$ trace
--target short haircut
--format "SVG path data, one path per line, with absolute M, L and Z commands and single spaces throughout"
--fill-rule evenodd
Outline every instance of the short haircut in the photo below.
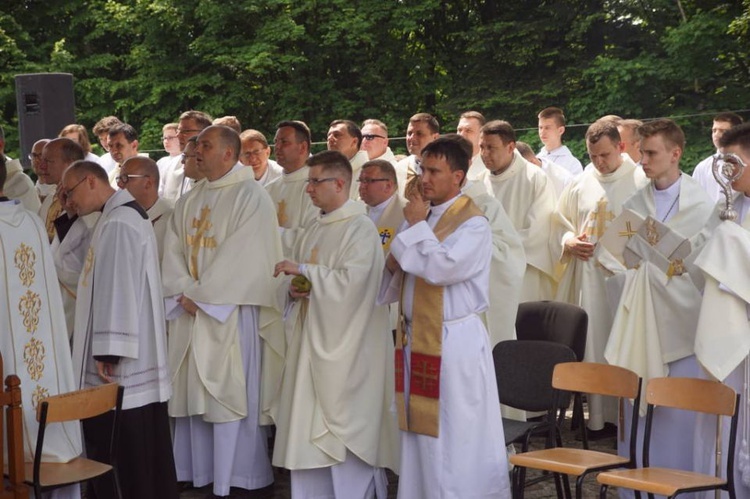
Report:
M 237 163 L 241 149 L 241 143 L 239 135 L 234 129 L 224 125 L 213 125 L 209 127 L 211 131 L 217 131 L 219 141 L 223 146 L 233 150 L 233 161 Z
M 202 129 L 204 129 L 212 125 L 212 117 L 208 114 L 204 112 L 195 110 L 189 110 L 184 112 L 179 116 L 178 120 L 187 120 L 189 119 L 195 121 L 198 126 Z
M 426 124 L 431 133 L 435 134 L 440 132 L 440 126 L 438 121 L 435 117 L 428 113 L 417 113 L 410 118 L 409 121 L 410 124 L 419 123 L 421 122 Z
M 620 116 L 612 114 L 608 114 L 601 117 L 596 120 L 597 121 L 611 121 L 615 123 L 617 123 L 623 119 Z
M 398 186 L 398 183 L 395 169 L 392 163 L 388 161 L 380 159 L 376 159 L 365 162 L 362 166 L 361 170 L 363 171 L 370 168 L 375 168 L 379 170 L 380 174 L 392 181 Z
M 465 177 L 470 164 L 472 147 L 470 143 L 465 139 L 455 134 L 450 134 L 446 136 L 442 136 L 431 142 L 422 150 L 422 158 L 428 157 L 443 158 L 448 164 L 451 171 L 462 171 Z M 454 136 L 460 137 L 465 142 L 470 145 L 468 148 Z
M 172 130 L 176 132 L 178 125 L 177 123 L 167 123 L 169 124 L 165 124 L 162 129 L 162 133 Z
M 683 131 L 672 119 L 662 118 L 647 122 L 637 128 L 637 134 L 642 139 L 649 138 L 656 135 L 662 136 L 664 140 L 674 146 L 684 150 L 685 142 L 685 137 Z
M 227 126 L 233 129 L 238 133 L 241 133 L 242 129 L 240 122 L 236 116 L 225 116 L 218 118 L 214 119 L 212 123 L 214 125 L 222 125 Z
M 744 123 L 739 125 L 735 126 L 724 132 L 719 141 L 719 144 L 721 148 L 732 146 L 739 146 L 745 154 L 750 155 L 750 123 Z
M 449 133 L 442 136 L 443 138 L 454 141 L 464 148 L 470 159 L 473 157 L 473 145 L 465 138 L 463 136 L 456 133 Z
M 121 123 L 121 124 L 113 126 L 109 129 L 108 136 L 111 138 L 117 136 L 118 134 L 122 134 L 128 143 L 132 143 L 138 139 L 138 135 L 135 129 L 130 125 L 126 123 Z
M 76 175 L 76 178 L 80 180 L 83 177 L 87 175 L 92 175 L 98 180 L 108 185 L 109 185 L 109 180 L 107 172 L 102 166 L 97 163 L 92 161 L 80 160 L 81 161 L 76 161 L 71 164 L 66 171 Z
M 516 133 L 511 124 L 503 120 L 494 120 L 485 124 L 480 131 L 486 135 L 498 135 L 504 144 L 507 144 L 511 142 L 516 142 L 517 138 Z
M 268 142 L 264 134 L 257 130 L 251 129 L 247 129 L 240 134 L 241 141 L 257 141 L 262 143 L 267 149 L 269 146 Z
M 82 125 L 78 124 L 71 124 L 64 127 L 61 131 L 58 137 L 64 137 L 69 134 L 73 133 L 77 133 L 79 137 L 79 144 L 83 149 L 85 153 L 91 153 L 91 145 L 86 128 Z
M 538 113 L 538 119 L 554 119 L 558 126 L 566 126 L 566 119 L 564 113 L 562 109 L 557 107 L 547 107 Z
M 644 123 L 640 120 L 636 119 L 623 119 L 617 122 L 617 126 L 620 127 L 631 130 L 634 134 L 638 128 Z
M 388 129 L 385 123 L 377 119 L 365 119 L 362 124 L 362 128 L 367 125 L 372 125 L 380 127 L 386 134 L 387 136 L 388 132 Z
M 530 158 L 535 156 L 533 149 L 526 143 L 521 141 L 517 141 L 515 145 L 516 149 L 521 155 L 523 157 L 528 160 Z
M 158 187 L 160 179 L 159 169 L 156 162 L 150 158 L 141 156 L 134 156 L 129 158 L 123 163 L 122 167 L 123 169 L 126 165 L 135 168 L 138 172 L 142 172 L 142 174 L 147 175 L 154 181 L 156 187 Z
M 585 135 L 586 141 L 591 144 L 596 144 L 604 137 L 609 138 L 613 143 L 618 144 L 621 142 L 621 137 L 615 121 L 611 119 L 599 119 L 590 125 Z
M 324 172 L 341 175 L 348 185 L 351 185 L 352 177 L 352 168 L 348 159 L 340 152 L 333 150 L 327 150 L 315 154 L 309 158 L 306 163 L 310 167 L 321 166 Z
M 460 115 L 460 119 L 477 119 L 481 127 L 482 126 L 486 123 L 486 118 L 480 113 L 476 111 L 466 111 Z
M 294 129 L 297 142 L 305 142 L 307 145 L 309 150 L 311 143 L 311 133 L 309 128 L 304 122 L 297 120 L 285 120 L 277 124 L 277 129 L 285 127 L 290 127 Z
M 92 130 L 94 134 L 98 136 L 104 133 L 108 133 L 110 128 L 118 124 L 122 123 L 120 119 L 114 116 L 106 116 L 98 121 L 94 126 Z
M 5 155 L 0 154 L 0 193 L 2 193 L 7 178 L 7 174 L 6 163 Z
M 350 136 L 357 138 L 357 148 L 361 147 L 362 138 L 362 134 L 360 128 L 353 121 L 349 120 L 338 119 L 330 122 L 329 128 L 340 124 L 344 124 L 346 126 L 347 132 Z
M 737 114 L 732 112 L 722 112 L 713 117 L 713 121 L 720 122 L 726 122 L 730 123 L 732 127 L 738 126 L 744 122 L 743 118 Z
M 57 138 L 49 141 L 46 147 L 58 147 L 63 161 L 68 164 L 84 159 L 86 154 L 83 148 L 76 142 L 71 139 L 63 137 L 64 138 Z

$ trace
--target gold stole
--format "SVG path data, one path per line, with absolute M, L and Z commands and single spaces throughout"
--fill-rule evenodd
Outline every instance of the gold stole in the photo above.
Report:
M 439 433 L 439 410 L 440 376 L 442 343 L 444 287 L 431 285 L 422 278 L 415 276 L 411 330 L 411 369 L 409 382 L 410 390 L 408 416 L 406 412 L 404 390 L 405 377 L 404 372 L 404 347 L 408 340 L 404 332 L 403 310 L 401 308 L 402 299 L 400 305 L 395 356 L 396 399 L 400 429 L 436 437 Z M 470 218 L 485 215 L 468 196 L 461 196 L 454 203 L 441 217 L 433 230 L 437 239 L 442 242 L 462 224 Z M 403 294 L 403 280 L 401 292 Z
M 54 222 L 62 213 L 62 206 L 57 196 L 53 194 L 54 198 L 50 206 L 46 216 L 45 225 L 46 230 L 50 243 L 52 242 L 56 233 Z

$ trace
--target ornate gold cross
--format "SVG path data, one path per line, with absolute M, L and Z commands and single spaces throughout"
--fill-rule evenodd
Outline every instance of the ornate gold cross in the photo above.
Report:
M 216 242 L 214 237 L 204 235 L 212 226 L 209 217 L 211 210 L 208 206 L 204 206 L 201 210 L 201 214 L 200 219 L 193 218 L 191 226 L 196 230 L 195 235 L 187 235 L 187 245 L 191 247 L 190 264 L 190 274 L 194 279 L 198 279 L 198 254 L 201 247 L 206 248 L 216 248 Z

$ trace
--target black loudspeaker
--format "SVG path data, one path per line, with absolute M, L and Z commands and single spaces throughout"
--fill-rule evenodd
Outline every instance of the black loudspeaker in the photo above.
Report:
M 19 138 L 21 153 L 21 161 L 25 168 L 30 168 L 28 157 L 35 142 L 43 138 L 55 138 L 66 125 L 75 123 L 75 101 L 73 85 L 73 75 L 66 73 L 37 73 L 15 75 L 17 108 L 19 128 Z

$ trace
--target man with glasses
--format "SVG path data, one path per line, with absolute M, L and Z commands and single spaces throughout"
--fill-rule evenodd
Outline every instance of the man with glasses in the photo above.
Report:
M 281 384 L 270 413 L 277 427 L 273 464 L 291 470 L 291 494 L 293 498 L 318 497 L 353 498 L 386 497 L 385 466 L 394 470 L 397 460 L 397 433 L 395 416 L 391 411 L 393 383 L 393 347 L 386 308 L 375 304 L 384 265 L 383 255 L 373 224 L 366 216 L 364 206 L 349 197 L 352 170 L 345 156 L 336 151 L 324 151 L 309 158 L 307 193 L 318 210 L 317 217 L 305 231 L 290 258 L 276 264 L 274 275 L 286 274 L 286 299 L 290 307 L 286 322 L 289 339 Z M 311 285 L 306 289 L 298 287 L 300 278 Z
M 179 158 L 175 158 L 167 169 L 160 182 L 160 190 L 162 197 L 174 202 L 181 196 L 190 189 L 192 183 L 185 180 L 184 170 L 181 162 Z M 197 135 L 204 129 L 212 125 L 212 120 L 211 116 L 203 112 L 194 110 L 190 110 L 181 114 L 178 120 L 177 135 L 180 146 L 180 150 L 183 151 L 189 138 Z
M 395 165 L 397 162 L 395 157 L 388 144 L 388 128 L 382 121 L 375 119 L 367 119 L 362 124 L 361 132 L 362 136 L 361 150 L 366 151 L 370 160 L 380 159 L 388 161 Z
M 130 158 L 123 163 L 120 175 L 117 179 L 118 188 L 128 190 L 138 203 L 146 212 L 154 230 L 158 247 L 159 263 L 163 256 L 163 244 L 169 218 L 173 210 L 173 203 L 158 196 L 159 172 L 157 164 L 149 158 L 137 156 Z
M 265 187 L 276 206 L 278 224 L 281 229 L 283 253 L 285 257 L 290 257 L 297 240 L 316 215 L 316 210 L 305 192 L 308 170 L 306 163 L 310 153 L 311 134 L 309 129 L 305 123 L 300 121 L 282 121 L 277 126 L 274 142 L 274 148 L 276 159 L 284 170 L 284 174 L 279 178 Z
M 270 159 L 271 149 L 265 137 L 261 132 L 251 129 L 243 131 L 240 135 L 242 150 L 240 156 L 240 161 L 243 165 L 252 167 L 255 180 L 259 182 L 264 187 L 283 174 L 283 168 L 277 163 Z
M 170 165 L 179 157 L 181 150 L 177 132 L 178 124 L 176 123 L 168 123 L 162 127 L 162 142 L 164 150 L 169 154 L 157 160 L 157 165 L 159 169 L 160 177 L 163 177 Z
M 149 218 L 128 191 L 113 189 L 103 168 L 94 162 L 80 161 L 70 166 L 63 175 L 62 188 L 65 196 L 79 217 L 101 210 L 101 216 L 94 229 L 79 283 L 73 346 L 73 364 L 79 389 L 114 382 L 120 383 L 125 388 L 120 421 L 120 438 L 117 448 L 119 482 L 124 498 L 178 498 L 166 403 L 172 392 L 167 363 L 166 326 L 156 239 Z M 83 428 L 88 457 L 107 462 L 112 412 L 84 421 Z M 92 481 L 96 497 L 114 497 L 113 478 L 109 475 Z
M 113 188 L 117 188 L 117 179 L 120 175 L 121 165 L 128 159 L 138 155 L 138 135 L 135 129 L 129 124 L 123 123 L 110 128 L 108 135 L 108 147 L 111 155 L 117 166 L 109 172 L 110 183 Z
M 362 165 L 369 159 L 366 151 L 360 151 L 360 147 L 363 140 L 362 134 L 358 126 L 352 121 L 339 119 L 331 122 L 327 135 L 327 149 L 341 152 L 348 160 L 352 168 L 353 179 L 358 178 Z M 353 182 L 351 188 L 350 195 L 351 199 L 356 200 L 359 198 L 357 185 Z
M 163 266 L 164 292 L 170 329 L 169 354 L 174 393 L 169 405 L 171 415 L 176 418 L 174 452 L 179 480 L 192 482 L 197 488 L 213 482 L 213 495 L 229 496 L 231 486 L 250 490 L 265 487 L 274 480 L 268 455 L 266 432 L 260 427 L 261 367 L 282 365 L 284 335 L 276 297 L 277 283 L 273 277 L 273 266 L 282 256 L 273 204 L 261 186 L 253 180 L 253 171 L 238 162 L 241 145 L 238 133 L 226 126 L 210 126 L 198 135 L 195 152 L 197 167 L 206 176 L 188 195 L 181 198 L 177 204 L 167 231 Z M 272 395 L 276 384 L 272 375 L 262 378 L 269 381 L 263 395 Z M 248 255 L 253 264 L 237 265 L 242 255 Z
M 360 198 L 367 206 L 368 217 L 375 223 L 385 256 L 388 252 L 391 242 L 395 236 L 398 229 L 404 220 L 403 211 L 404 204 L 398 193 L 398 188 L 395 169 L 390 162 L 383 160 L 371 160 L 364 164 L 358 180 Z

